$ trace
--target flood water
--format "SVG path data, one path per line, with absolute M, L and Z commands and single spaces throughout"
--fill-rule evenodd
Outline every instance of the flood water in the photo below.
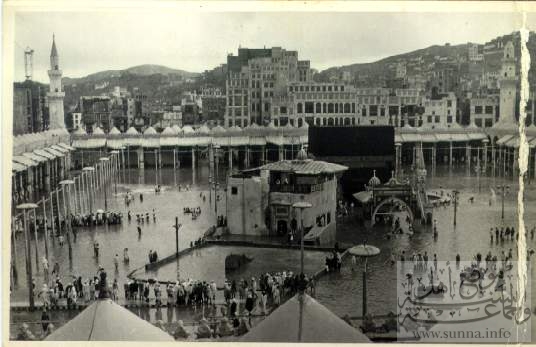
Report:
M 133 170 L 120 175 L 116 196 L 112 185 L 108 189 L 109 210 L 123 212 L 123 225 L 79 230 L 73 246 L 73 262 L 69 263 L 67 244 L 60 248 L 57 241 L 50 243 L 50 268 L 58 261 L 64 283 L 72 276 L 93 277 L 99 266 L 103 266 L 111 278 L 117 278 L 121 284 L 129 272 L 146 264 L 149 250 L 156 250 L 161 258 L 175 252 L 175 233 L 173 227 L 176 215 L 182 225 L 180 232 L 180 249 L 184 249 L 201 236 L 215 221 L 214 206 L 209 204 L 208 179 L 208 168 L 206 162 L 193 172 L 190 168 L 179 169 L 145 170 Z M 453 205 L 434 209 L 434 217 L 438 223 L 439 236 L 435 240 L 429 227 L 416 226 L 414 236 L 402 235 L 386 240 L 386 228 L 381 226 L 372 228 L 358 224 L 351 216 L 338 221 L 337 240 L 342 243 L 358 244 L 364 240 L 381 249 L 381 254 L 369 260 L 368 289 L 368 311 L 373 314 L 385 314 L 396 309 L 396 270 L 388 262 L 391 252 L 398 256 L 404 249 L 407 255 L 427 252 L 430 258 L 436 253 L 439 260 L 453 260 L 458 252 L 462 259 L 469 260 L 478 252 L 484 255 L 489 251 L 498 256 L 502 250 L 507 252 L 511 247 L 516 255 L 516 241 L 507 241 L 491 244 L 489 233 L 491 226 L 517 226 L 517 183 L 510 179 L 473 177 L 463 169 L 451 171 L 439 168 L 436 173 L 428 178 L 428 188 L 433 189 L 460 190 L 460 201 L 457 213 L 457 226 L 453 226 Z M 224 261 L 226 255 L 232 253 L 246 254 L 255 260 L 231 276 L 231 278 L 246 278 L 266 272 L 290 270 L 296 272 L 299 264 L 299 252 L 291 250 L 261 249 L 221 246 L 212 246 L 192 253 L 181 259 L 181 276 L 205 280 L 216 280 L 220 286 L 225 278 Z M 320 279 L 316 286 L 317 299 L 338 315 L 360 316 L 362 311 L 362 266 L 352 271 L 348 258 L 340 273 L 330 274 Z M 16 241 L 18 279 L 10 295 L 13 303 L 27 301 L 23 239 L 22 233 Z M 536 224 L 536 184 L 525 185 L 525 226 L 528 231 Z M 320 252 L 306 252 L 306 272 L 312 273 L 322 267 L 325 255 Z M 168 281 L 176 279 L 176 263 L 171 263 L 159 269 L 157 273 L 147 273 L 143 275 Z M 142 236 L 138 238 L 135 219 L 129 224 L 126 217 L 129 208 L 134 214 L 150 212 L 151 221 L 142 225 Z M 505 220 L 501 221 L 501 197 L 495 186 L 499 184 L 509 184 L 510 192 L 505 199 Z M 130 264 L 120 264 L 118 273 L 114 272 L 113 257 L 117 253 L 122 260 L 123 248 L 129 248 Z M 195 221 L 183 213 L 183 207 L 198 207 L 202 209 L 201 216 Z M 129 190 L 135 194 L 135 202 L 127 209 L 123 201 L 124 193 Z M 92 245 L 97 239 L 101 246 L 99 260 L 94 258 Z M 223 191 L 218 206 L 219 215 L 225 212 L 225 197 Z M 532 266 L 530 273 L 533 291 L 536 287 L 536 272 Z M 42 269 L 34 275 L 38 287 L 43 283 Z M 103 208 L 103 195 L 100 191 L 95 208 Z M 44 256 L 44 242 L 39 235 L 39 255 Z M 162 185 L 163 191 L 156 196 L 153 186 L 158 183 Z M 192 186 L 190 191 L 179 191 L 178 184 Z M 536 240 L 531 240 L 529 232 L 528 248 L 536 248 Z M 157 223 L 152 220 L 152 208 L 156 211 Z M 32 261 L 35 272 L 34 246 L 32 242 Z M 225 181 L 225 173 L 221 171 L 221 183 Z M 144 201 L 140 204 L 139 193 L 143 193 Z M 205 203 L 200 197 L 200 193 L 206 196 Z M 474 203 L 469 202 L 469 197 L 474 197 Z

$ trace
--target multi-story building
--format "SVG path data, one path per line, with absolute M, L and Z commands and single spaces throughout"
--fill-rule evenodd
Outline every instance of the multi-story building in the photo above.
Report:
M 188 92 L 183 94 L 181 101 L 181 106 L 182 120 L 183 124 L 188 125 L 194 125 L 199 123 L 200 117 L 202 113 L 202 108 L 203 104 L 201 96 L 194 92 Z
M 477 44 L 473 43 L 468 43 L 468 57 L 469 61 L 474 62 L 476 62 L 484 60 L 484 56 L 483 52 L 484 46 L 482 45 Z
M 92 133 L 95 128 L 98 127 L 102 128 L 104 132 L 108 132 L 112 127 L 112 107 L 110 97 L 106 96 L 81 96 L 79 104 L 80 112 L 82 115 L 82 125 L 87 133 Z
M 499 95 L 487 95 L 489 96 L 474 97 L 470 99 L 470 123 L 475 125 L 479 127 L 491 127 L 498 121 L 499 117 Z
M 222 91 L 218 88 L 203 88 L 201 92 L 202 110 L 202 117 L 203 121 L 211 125 L 224 125 L 224 120 L 226 104 L 226 97 Z
M 21 83 L 14 83 L 13 124 L 13 135 L 17 135 L 42 131 L 48 129 L 48 123 L 45 117 L 46 112 L 45 109 L 44 87 L 43 87 L 37 83 L 28 80 Z
M 75 130 L 79 129 L 82 125 L 82 113 L 80 112 L 73 112 L 71 113 L 72 121 L 72 129 Z
M 229 55 L 227 61 L 228 73 L 226 84 L 226 101 L 225 126 L 231 126 L 236 125 L 244 127 L 253 122 L 262 124 L 270 122 L 273 99 L 283 97 L 287 94 L 288 86 L 290 82 L 307 82 L 313 79 L 309 61 L 298 61 L 298 52 L 285 50 L 280 47 L 274 47 L 270 49 L 246 49 L 240 48 L 237 56 Z
M 395 74 L 396 78 L 405 78 L 407 74 L 407 70 L 406 63 L 404 62 L 398 62 L 396 66 L 396 70 Z
M 454 93 L 451 92 L 443 96 L 442 94 L 440 98 L 428 98 L 423 101 L 424 113 L 422 117 L 422 125 L 429 127 L 449 127 L 456 123 L 457 99 Z

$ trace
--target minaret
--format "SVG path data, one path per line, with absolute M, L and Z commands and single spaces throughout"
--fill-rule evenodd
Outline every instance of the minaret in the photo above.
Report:
M 511 40 L 504 47 L 500 80 L 500 115 L 498 124 L 502 126 L 509 125 L 516 125 L 515 113 L 515 109 L 517 86 L 516 63 L 514 46 Z
M 53 34 L 53 39 L 50 58 L 50 69 L 48 73 L 50 81 L 50 90 L 47 94 L 49 109 L 49 129 L 65 128 L 64 111 L 64 106 L 63 101 L 65 94 L 62 90 L 61 77 L 62 79 L 62 72 L 59 68 L 59 58 L 55 43 L 55 38 Z

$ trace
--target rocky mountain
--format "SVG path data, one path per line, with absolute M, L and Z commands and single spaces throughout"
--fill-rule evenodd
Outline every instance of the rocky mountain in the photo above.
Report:
M 131 92 L 136 88 L 149 98 L 166 99 L 175 97 L 178 98 L 181 92 L 188 89 L 195 83 L 200 74 L 158 65 L 151 65 L 147 64 L 133 67 L 122 70 L 110 70 L 94 73 L 81 78 L 72 78 L 66 77 L 62 80 L 65 91 L 65 105 L 67 109 L 72 109 L 80 99 L 80 96 L 86 96 L 108 94 L 117 86 L 124 88 Z

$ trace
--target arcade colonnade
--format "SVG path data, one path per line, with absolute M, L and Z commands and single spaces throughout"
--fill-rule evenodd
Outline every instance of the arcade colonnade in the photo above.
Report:
M 119 156 L 122 167 L 142 169 L 148 167 L 157 168 L 168 167 L 179 168 L 183 166 L 195 167 L 201 159 L 212 159 L 217 155 L 219 162 L 228 165 L 232 173 L 233 168 L 239 169 L 262 165 L 268 162 L 294 159 L 301 148 L 307 145 L 308 133 L 308 127 L 305 122 L 300 128 L 289 125 L 277 129 L 272 123 L 267 126 L 259 126 L 255 124 L 242 128 L 235 126 L 226 129 L 220 126 L 210 129 L 205 125 L 195 130 L 189 126 L 181 128 L 177 126 L 167 127 L 160 133 L 150 126 L 141 134 L 131 127 L 126 133 L 121 133 L 114 127 L 107 135 L 98 127 L 90 136 L 81 129 L 72 134 L 72 145 L 76 150 L 73 161 L 76 168 L 82 167 L 88 162 L 94 161 L 98 157 L 113 150 L 119 151 Z
M 502 131 L 491 128 L 485 130 L 471 126 L 464 128 L 460 127 L 448 129 L 437 129 L 415 128 L 405 126 L 397 130 L 395 137 L 395 167 L 398 175 L 401 171 L 403 165 L 415 165 L 418 151 L 422 148 L 424 159 L 428 169 L 435 173 L 438 164 L 448 165 L 449 169 L 464 166 L 468 175 L 489 175 L 493 177 L 502 177 L 514 179 L 518 176 L 518 163 L 520 136 L 514 131 Z M 534 182 L 536 177 L 536 126 L 529 126 L 526 130 L 526 136 L 529 146 L 528 170 L 526 178 L 530 182 Z

